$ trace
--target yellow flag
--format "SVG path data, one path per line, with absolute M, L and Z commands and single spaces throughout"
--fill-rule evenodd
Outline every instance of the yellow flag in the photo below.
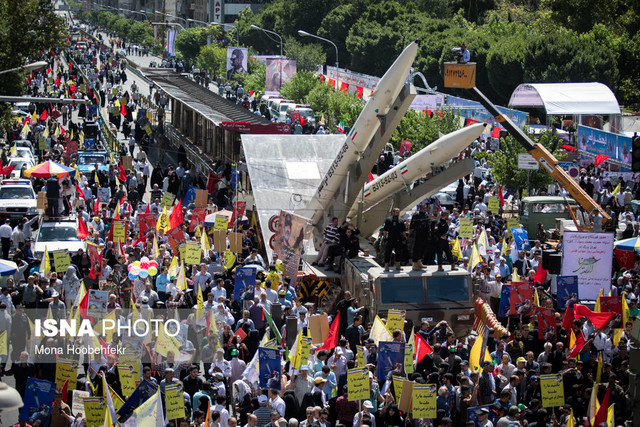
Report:
M 603 295 L 603 289 L 600 289 L 594 308 L 594 312 L 601 312 L 601 298 Z
M 34 123 L 34 124 L 38 122 L 38 118 L 36 114 L 35 109 L 34 112 L 32 114 L 31 118 Z
M 392 341 L 393 338 L 380 318 L 376 315 L 370 334 L 370 338 L 372 338 L 377 346 L 380 341 L 386 342 L 387 341 Z
M 288 356 L 289 359 L 292 363 L 293 368 L 295 369 L 296 363 L 298 359 L 301 346 L 302 329 L 300 329 L 297 335 L 293 345 L 290 350 Z
M 165 205 L 159 217 L 157 222 L 156 229 L 157 231 L 162 230 L 166 233 L 170 230 L 170 218 Z
M 573 329 L 570 330 L 569 344 L 568 348 L 571 349 L 574 347 L 576 341 L 576 337 L 574 331 L 573 333 Z
M 203 229 L 201 236 L 201 247 L 204 252 L 205 252 L 205 257 L 208 252 L 210 248 L 210 246 L 207 235 L 206 230 Z
M 607 425 L 610 426 L 614 426 L 615 424 L 615 418 L 614 407 L 615 403 L 614 403 L 609 406 L 607 414 Z
M 42 135 L 45 139 L 50 137 L 49 127 L 47 126 L 45 126 L 45 130 L 43 131 L 43 135 Z
M 566 423 L 566 427 L 575 427 L 575 419 L 572 407 L 571 409 L 569 418 Z
M 468 268 L 468 272 L 472 272 L 476 265 L 482 262 L 482 258 L 480 255 L 476 244 L 475 243 L 473 244 L 472 253 L 469 261 Z
M 50 264 L 49 253 L 46 246 L 45 246 L 43 255 L 39 269 L 39 271 L 43 273 L 44 274 L 48 274 L 51 270 Z
M 622 336 L 622 332 L 625 330 L 622 328 L 615 328 L 617 329 L 613 329 L 613 334 L 612 341 L 614 346 L 618 346 L 621 338 Z
M 21 131 L 21 134 L 25 137 L 29 134 L 30 130 L 30 129 L 29 125 L 25 123 Z
M 201 237 L 201 233 L 202 234 L 200 229 L 199 224 L 198 224 L 195 230 L 195 236 L 197 237 Z
M 588 412 L 588 417 L 591 425 L 594 425 L 596 415 L 599 409 L 600 404 L 597 398 L 598 383 L 594 383 L 593 389 L 589 403 Z
M 114 425 L 111 419 L 110 412 L 111 411 L 107 410 L 105 412 L 105 417 L 103 427 L 114 427 Z
M 202 292 L 202 288 L 199 285 L 195 285 L 198 286 L 197 302 L 196 315 L 196 320 L 201 319 L 204 315 L 204 310 L 205 310 Z M 180 270 L 183 271 L 183 269 Z
M 616 187 L 611 194 L 612 197 L 614 197 L 620 193 L 621 189 L 621 184 L 619 183 Z
M 157 260 L 159 256 L 159 250 L 157 241 L 157 237 L 154 232 L 154 237 L 152 255 L 153 259 Z
M 101 187 L 101 184 L 99 179 L 99 175 L 96 170 L 96 172 L 95 176 L 96 182 L 98 185 L 98 187 Z M 99 203 L 98 200 L 97 202 Z
M 104 336 L 106 342 L 111 342 L 113 337 L 114 331 L 110 326 L 111 325 L 115 325 L 116 319 L 116 311 L 113 309 L 110 313 L 105 316 L 103 320 L 97 323 L 94 327 L 94 331 L 100 335 Z M 110 321 L 109 322 L 109 328 L 105 327 L 107 325 L 106 321 Z
M 174 276 L 174 277 L 178 276 L 178 262 L 176 257 L 174 256 L 169 266 L 168 271 L 169 276 Z
M 70 133 L 70 140 L 73 140 L 74 139 L 74 135 L 73 128 Z
M 486 232 L 484 228 L 482 228 L 482 230 L 478 238 L 477 243 L 477 249 L 480 256 L 485 257 L 487 256 L 486 249 L 486 248 L 488 244 Z
M 539 296 L 538 293 L 537 288 L 534 288 L 533 304 L 536 306 L 540 306 Z
M 209 330 L 209 336 L 213 336 L 211 335 L 217 336 L 218 332 L 215 317 L 215 312 L 212 308 L 212 310 L 210 310 L 210 322 L 208 332 Z
M 452 252 L 452 254 L 455 256 L 459 259 L 462 258 L 462 255 L 459 240 L 457 236 L 453 245 Z
M 60 127 L 59 125 L 55 127 L 57 128 L 56 129 L 54 133 L 54 135 L 57 139 L 61 134 Z
M 160 354 L 165 357 L 167 356 L 168 352 L 172 352 L 175 356 L 179 354 L 181 345 L 179 340 L 175 337 L 168 335 L 164 332 L 164 327 L 158 328 L 158 334 L 155 349 L 156 353 Z
M 513 269 L 512 278 L 512 282 L 520 282 L 520 278 L 518 274 L 517 268 L 515 268 Z
M 139 313 L 135 304 L 132 299 L 130 302 L 130 303 L 132 310 L 132 323 L 136 323 L 135 322 L 139 317 Z
M 8 356 L 8 347 L 7 330 L 6 330 L 1 333 L 0 334 L 0 356 Z
M 116 205 L 115 211 L 113 217 L 113 218 L 118 219 L 119 219 L 120 206 L 119 201 Z
M 79 135 L 79 139 L 81 144 L 84 146 L 84 133 L 82 130 Z
M 185 275 L 184 261 L 181 258 L 181 264 L 179 272 L 177 276 L 176 285 L 180 290 L 184 291 L 187 287 Z M 199 297 L 200 299 L 201 297 L 201 291 Z
M 629 319 L 630 315 L 630 313 L 625 294 L 623 294 L 621 298 L 622 298 L 622 316 L 623 320 L 622 324 L 623 328 L 624 328 Z
M 492 360 L 490 353 L 488 349 L 484 343 L 484 334 L 479 333 L 477 338 L 470 352 L 469 361 L 469 366 L 472 371 L 481 371 L 483 362 Z M 485 352 L 484 357 L 481 358 L 481 353 L 484 346 Z
M 507 245 L 506 240 L 503 236 L 502 246 L 501 248 L 501 252 L 500 256 L 502 257 L 506 257 Z
M 600 352 L 598 357 L 597 366 L 596 379 L 596 383 L 600 383 L 601 381 L 601 376 L 603 368 L 603 364 L 602 353 Z
M 10 155 L 12 156 L 16 156 L 18 155 L 17 150 L 17 148 L 15 144 L 14 144 L 11 149 L 10 151 Z

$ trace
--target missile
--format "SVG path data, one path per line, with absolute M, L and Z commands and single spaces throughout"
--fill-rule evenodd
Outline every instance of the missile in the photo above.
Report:
M 330 203 L 337 217 L 346 217 L 346 213 L 353 204 L 359 192 L 358 188 L 351 189 L 347 187 L 349 166 L 358 163 L 360 155 L 367 147 L 380 126 L 379 116 L 383 116 L 387 114 L 404 85 L 418 50 L 418 41 L 414 41 L 405 48 L 381 79 L 346 138 L 345 142 L 320 183 L 306 210 L 310 212 L 311 222 L 315 227 L 317 231 L 321 231 L 325 222 L 324 214 Z
M 482 123 L 476 123 L 443 136 L 396 166 L 365 185 L 363 191 L 363 201 L 362 210 L 365 211 L 380 201 L 401 189 L 407 187 L 417 179 L 430 171 L 432 167 L 436 167 L 441 165 L 455 157 L 470 144 L 481 135 L 486 125 Z M 348 216 L 356 215 L 357 204 L 350 211 Z

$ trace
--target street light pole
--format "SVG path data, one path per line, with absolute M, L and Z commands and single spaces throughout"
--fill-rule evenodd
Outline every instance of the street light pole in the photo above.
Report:
M 49 65 L 46 61 L 39 61 L 37 62 L 36 62 L 17 67 L 11 69 L 5 70 L 0 71 L 0 74 L 4 74 L 16 71 L 37 71 L 43 69 Z
M 187 26 L 188 26 L 187 21 L 186 19 L 171 14 L 165 13 L 159 11 L 155 11 L 156 13 L 169 17 L 182 20 L 185 24 Z M 186 28 L 181 25 L 177 23 L 175 24 L 179 25 L 183 30 Z
M 224 23 L 220 23 L 216 25 L 220 25 L 224 27 L 229 27 L 233 28 L 236 32 L 237 40 L 237 44 L 238 48 L 240 46 L 239 35 L 239 31 L 237 27 L 235 25 L 231 24 Z
M 340 91 L 338 86 L 339 82 L 339 71 L 338 50 L 337 45 L 333 42 L 332 41 L 317 35 L 309 33 L 303 30 L 298 30 L 298 34 L 301 36 L 307 36 L 316 38 L 332 44 L 335 49 L 336 57 L 336 90 L 339 94 L 339 90 Z
M 280 89 L 282 86 L 282 68 L 283 46 L 283 41 L 281 36 L 273 31 L 262 28 L 256 25 L 252 24 L 250 28 L 252 29 L 264 31 L 264 32 L 272 34 L 278 37 L 280 41 Z

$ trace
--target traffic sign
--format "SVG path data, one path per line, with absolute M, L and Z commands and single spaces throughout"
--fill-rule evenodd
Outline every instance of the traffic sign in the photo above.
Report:
M 529 170 L 539 170 L 539 164 L 530 154 L 526 153 L 518 153 L 518 169 Z

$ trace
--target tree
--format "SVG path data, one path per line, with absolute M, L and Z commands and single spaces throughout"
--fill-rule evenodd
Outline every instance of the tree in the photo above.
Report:
M 439 138 L 441 134 L 447 134 L 460 128 L 459 121 L 459 116 L 450 111 L 444 110 L 437 110 L 431 117 L 419 111 L 409 110 L 403 117 L 400 123 L 392 135 L 391 141 L 395 149 L 399 149 L 402 140 L 407 140 L 412 142 L 412 153 L 417 152 Z
M 286 99 L 292 99 L 299 103 L 307 103 L 307 98 L 309 94 L 316 86 L 321 84 L 319 78 L 315 73 L 308 71 L 298 71 L 294 77 L 289 81 L 284 83 L 280 91 L 281 95 Z
M 317 70 L 319 66 L 325 63 L 326 57 L 322 50 L 321 46 L 315 43 L 309 44 L 304 44 L 292 37 L 286 37 L 284 44 L 284 56 L 296 60 L 297 71 L 313 71 Z
M 529 171 L 517 169 L 518 153 L 526 153 L 525 148 L 513 137 L 510 135 L 500 140 L 500 150 L 492 154 L 489 158 L 489 162 L 493 169 L 492 172 L 494 177 L 498 183 L 516 190 L 523 188 L 527 188 L 527 174 L 530 173 L 529 180 L 531 188 L 540 189 L 546 189 L 548 185 L 554 182 L 552 176 L 542 167 L 534 171 Z M 538 142 L 550 151 L 559 160 L 563 160 L 566 156 L 558 151 L 559 146 L 557 134 L 549 130 L 540 135 Z
M 210 26 L 208 27 L 189 28 L 178 32 L 175 43 L 176 50 L 181 54 L 186 67 L 189 67 L 196 62 L 197 57 L 200 53 L 202 47 L 207 45 L 208 41 L 215 43 L 219 36 L 222 36 L 222 32 L 219 26 Z
M 22 66 L 28 63 L 37 61 L 43 58 L 43 52 L 48 52 L 53 48 L 67 46 L 64 19 L 56 15 L 51 2 L 47 0 L 0 0 L 0 70 L 5 70 Z M 0 81 L 0 94 L 7 95 L 18 95 L 24 93 L 24 73 L 16 72 L 3 75 Z
M 218 47 L 213 45 L 205 45 L 202 46 L 199 54 L 196 59 L 196 63 L 199 68 L 208 72 L 214 80 L 218 76 L 226 76 L 227 49 Z

